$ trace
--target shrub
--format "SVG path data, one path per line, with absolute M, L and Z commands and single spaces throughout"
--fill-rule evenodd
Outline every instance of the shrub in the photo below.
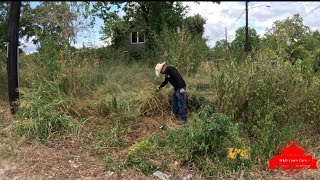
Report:
M 238 64 L 231 62 L 224 65 L 218 75 L 213 77 L 214 81 L 214 86 L 217 93 L 217 106 L 220 111 L 232 117 L 233 121 L 242 122 L 247 130 L 247 134 L 250 139 L 252 148 L 252 154 L 256 160 L 268 158 L 272 156 L 279 145 L 290 139 L 298 138 L 301 134 L 298 130 L 302 123 L 308 123 L 311 121 L 318 122 L 317 114 L 318 116 L 319 98 L 314 94 L 316 90 L 317 85 L 309 85 L 313 80 L 309 77 L 304 77 L 310 80 L 303 80 L 303 75 L 299 69 L 296 69 L 289 64 L 264 60 L 267 58 L 258 54 L 258 59 L 254 63 L 246 61 Z
M 201 37 L 197 36 L 195 37 L 190 34 L 187 30 L 183 30 L 179 33 L 172 32 L 165 28 L 161 34 L 156 36 L 156 44 L 162 55 L 160 61 L 163 62 L 165 61 L 175 66 L 179 69 L 184 72 L 188 75 L 194 75 L 197 71 L 201 63 L 208 60 L 209 50 L 206 44 L 206 40 Z
M 225 158 L 227 154 L 227 148 L 237 146 L 239 142 L 238 130 L 238 126 L 232 122 L 230 118 L 222 114 L 217 113 L 213 113 L 214 111 L 211 106 L 203 106 L 199 113 L 195 114 L 190 121 L 190 124 L 176 133 L 180 134 L 180 138 L 176 139 L 181 142 L 174 142 L 179 144 L 182 152 L 183 158 L 186 160 L 190 160 L 205 156 L 223 158 Z

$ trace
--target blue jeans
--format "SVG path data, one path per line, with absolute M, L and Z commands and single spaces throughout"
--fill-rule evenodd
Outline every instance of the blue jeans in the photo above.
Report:
M 186 88 L 182 88 L 184 89 L 184 92 L 180 92 L 180 89 L 176 90 L 174 90 L 173 97 L 172 101 L 173 113 L 176 117 L 179 117 L 180 115 L 181 120 L 186 121 L 187 121 L 186 101 L 186 91 L 185 93 Z

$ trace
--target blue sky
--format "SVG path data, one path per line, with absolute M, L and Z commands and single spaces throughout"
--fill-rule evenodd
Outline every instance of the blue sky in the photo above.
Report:
M 87 47 L 89 46 L 92 47 L 100 47 L 104 45 L 105 44 L 101 39 L 100 41 L 101 35 L 101 33 L 100 32 L 103 25 L 103 21 L 101 18 L 97 17 L 95 17 L 95 23 L 93 28 L 83 32 L 79 32 L 76 37 L 76 39 L 77 43 L 73 44 L 75 47 L 79 48 L 83 46 L 83 45 Z M 23 50 L 27 52 L 31 53 L 36 51 L 37 46 L 31 43 L 31 40 L 30 42 L 26 42 L 24 39 L 20 39 L 24 44 L 25 47 L 22 47 Z M 38 2 L 31 2 L 30 4 L 33 8 L 37 6 L 40 3 Z M 116 8 L 115 6 L 110 9 L 112 11 L 116 10 Z
M 316 7 L 320 6 L 320 2 L 314 1 L 305 2 L 301 1 L 260 1 L 252 2 L 250 1 L 248 5 L 249 9 L 248 13 L 249 27 L 255 28 L 259 35 L 263 36 L 267 28 L 271 28 L 273 23 L 277 20 L 282 20 L 288 17 L 292 17 L 293 14 L 298 13 L 304 16 L 304 24 L 308 26 L 313 30 L 320 30 L 320 25 L 318 21 L 320 17 L 320 9 L 316 9 Z M 190 10 L 187 15 L 191 16 L 199 13 L 202 16 L 206 19 L 205 30 L 204 36 L 208 38 L 208 45 L 212 47 L 214 46 L 216 41 L 220 40 L 225 38 L 225 27 L 227 27 L 227 34 L 228 42 L 231 42 L 235 37 L 235 30 L 241 27 L 245 26 L 245 12 L 238 21 L 237 19 L 245 9 L 245 2 L 234 1 L 236 2 L 225 1 L 221 2 L 220 5 L 211 2 L 201 1 L 198 5 L 192 1 L 187 1 L 182 4 L 190 6 Z M 86 46 L 100 47 L 106 44 L 100 40 L 101 35 L 100 32 L 103 22 L 100 18 L 96 18 L 96 22 L 93 28 L 78 35 L 77 37 L 78 43 L 74 46 L 81 47 L 83 43 Z M 31 52 L 35 51 L 36 47 L 27 42 L 25 51 Z M 271 7 L 264 7 L 267 5 Z M 31 2 L 34 4 L 37 2 Z M 316 10 L 312 12 L 315 8 Z

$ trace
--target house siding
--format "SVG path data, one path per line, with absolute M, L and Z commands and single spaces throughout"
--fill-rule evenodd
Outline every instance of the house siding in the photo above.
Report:
M 123 51 L 129 51 L 134 48 L 144 48 L 147 40 L 145 38 L 145 43 L 141 43 L 133 44 L 131 42 L 131 35 L 130 33 L 125 37 L 127 38 L 123 39 L 122 43 L 122 47 Z

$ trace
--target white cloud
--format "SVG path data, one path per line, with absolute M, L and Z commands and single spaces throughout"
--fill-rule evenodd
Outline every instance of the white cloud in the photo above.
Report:
M 19 41 L 21 44 L 19 47 L 20 48 L 25 52 L 27 53 L 25 54 L 31 54 L 35 52 L 37 52 L 37 48 L 38 48 L 36 44 L 35 46 L 32 42 L 32 40 L 36 37 L 34 36 L 33 36 L 29 38 L 29 41 L 27 41 L 26 37 L 24 38 L 20 38 Z
M 208 46 L 214 46 L 216 41 L 223 39 L 225 39 L 225 27 L 230 27 L 237 19 L 245 9 L 245 2 L 221 2 L 220 5 L 210 2 L 201 2 L 197 4 L 193 2 L 183 2 L 184 5 L 188 5 L 190 7 L 190 11 L 187 15 L 193 15 L 198 13 L 202 16 L 207 19 L 205 26 L 205 33 L 204 35 L 209 37 Z M 266 28 L 271 28 L 273 23 L 277 20 L 282 20 L 288 17 L 292 17 L 292 15 L 298 13 L 302 16 L 308 15 L 306 14 L 319 6 L 320 6 L 320 2 L 298 2 L 300 1 L 292 2 L 293 1 L 283 2 L 262 1 L 260 2 L 249 2 L 248 9 L 248 21 L 249 27 L 254 27 L 260 36 L 264 35 Z M 320 30 L 320 25 L 318 21 L 320 14 L 320 8 L 304 18 L 304 24 L 308 26 L 313 30 Z M 228 42 L 234 40 L 235 34 L 235 30 L 241 27 L 245 26 L 245 12 L 237 22 L 232 29 L 227 28 L 228 36 Z M 266 5 L 270 6 L 269 9 Z

